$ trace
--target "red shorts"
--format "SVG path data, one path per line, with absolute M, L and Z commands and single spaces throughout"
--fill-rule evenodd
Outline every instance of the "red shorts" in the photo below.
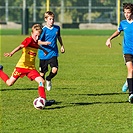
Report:
M 12 74 L 13 77 L 17 79 L 17 78 L 21 77 L 21 78 L 25 76 L 27 76 L 30 80 L 34 80 L 35 78 L 40 76 L 39 72 L 35 69 L 31 69 L 21 68 L 16 67 L 14 70 L 14 72 Z

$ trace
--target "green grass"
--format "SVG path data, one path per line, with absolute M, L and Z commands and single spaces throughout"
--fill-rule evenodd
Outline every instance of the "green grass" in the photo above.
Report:
M 0 35 L 20 35 L 21 34 L 21 30 L 19 29 L 0 29 Z
M 35 109 L 32 104 L 33 100 L 37 97 L 37 83 L 32 82 L 25 77 L 17 81 L 12 87 L 7 87 L 1 80 L 1 91 L 0 89 L 1 103 L 0 109 L 1 117 L 1 132 L 4 133 L 132 133 L 133 129 L 133 109 L 132 105 L 128 103 L 128 93 L 122 93 L 121 88 L 126 79 L 127 72 L 123 61 L 122 54 L 122 48 L 119 44 L 122 39 L 122 35 L 112 41 L 113 47 L 110 49 L 105 46 L 105 43 L 108 36 L 76 36 L 68 35 L 70 36 L 63 35 L 63 41 L 65 46 L 66 52 L 65 54 L 60 54 L 59 59 L 59 69 L 58 74 L 52 81 L 53 87 L 51 91 L 46 91 L 47 95 L 47 99 L 55 99 L 57 103 L 40 111 Z M 13 57 L 9 58 L 5 58 L 3 55 L 4 52 L 8 52 L 10 51 L 22 42 L 25 37 L 20 35 L 16 36 L 10 36 L 6 35 L 1 37 L 2 41 L 1 50 L 1 63 L 4 67 L 4 71 L 11 75 L 12 72 L 19 58 L 20 58 L 21 52 L 16 53 Z M 38 60 L 37 58 L 36 63 L 38 69 Z
M 87 30 L 73 29 L 61 29 L 61 34 L 64 35 L 92 35 L 90 36 L 97 35 L 101 36 L 104 35 L 108 35 L 112 34 L 115 30 Z M 21 35 L 22 31 L 21 33 L 21 29 L 1 29 L 0 31 L 0 35 Z M 31 30 L 32 29 L 29 29 L 29 34 Z

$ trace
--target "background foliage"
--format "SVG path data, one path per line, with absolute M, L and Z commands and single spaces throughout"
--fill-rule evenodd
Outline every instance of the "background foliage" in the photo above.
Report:
M 88 4 L 89 0 L 81 0 L 83 1 L 75 0 L 64 0 L 64 11 L 63 15 L 65 19 L 64 22 L 71 23 L 88 22 L 88 11 L 89 9 Z M 116 12 L 117 0 L 91 0 L 92 13 L 91 16 L 92 22 L 95 22 L 94 20 L 98 18 L 101 20 L 96 20 L 96 22 L 99 22 L 105 19 L 104 23 L 105 22 L 117 21 L 116 20 Z M 9 4 L 9 21 L 14 21 L 21 22 L 21 18 L 23 2 L 22 0 L 8 0 Z M 36 3 L 37 8 L 36 13 L 36 21 L 44 22 L 43 21 L 43 15 L 46 10 L 46 0 L 37 0 Z M 61 0 L 50 0 L 50 10 L 51 10 L 55 13 L 57 22 L 61 21 L 61 15 L 60 17 L 61 11 Z M 5 8 L 4 8 L 6 0 L 0 0 L 0 22 L 5 21 Z M 33 0 L 27 0 L 27 7 L 29 10 L 29 20 L 32 21 L 33 21 L 33 9 L 34 5 Z M 121 8 L 123 2 L 133 2 L 133 0 L 121 0 Z M 106 20 L 108 18 L 109 19 L 110 17 L 110 20 Z M 114 20 L 111 20 L 112 19 Z

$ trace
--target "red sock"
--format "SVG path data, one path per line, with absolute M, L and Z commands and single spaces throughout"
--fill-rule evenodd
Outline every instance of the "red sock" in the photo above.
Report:
M 46 97 L 45 88 L 41 86 L 39 86 L 38 89 L 39 96 L 45 99 L 46 99 Z
M 0 78 L 5 82 L 9 79 L 8 75 L 1 70 L 0 71 Z

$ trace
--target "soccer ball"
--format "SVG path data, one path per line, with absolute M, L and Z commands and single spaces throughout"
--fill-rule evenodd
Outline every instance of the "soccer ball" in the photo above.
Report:
M 44 109 L 45 105 L 46 102 L 44 98 L 39 97 L 35 99 L 34 98 L 33 104 L 36 109 L 40 110 Z

